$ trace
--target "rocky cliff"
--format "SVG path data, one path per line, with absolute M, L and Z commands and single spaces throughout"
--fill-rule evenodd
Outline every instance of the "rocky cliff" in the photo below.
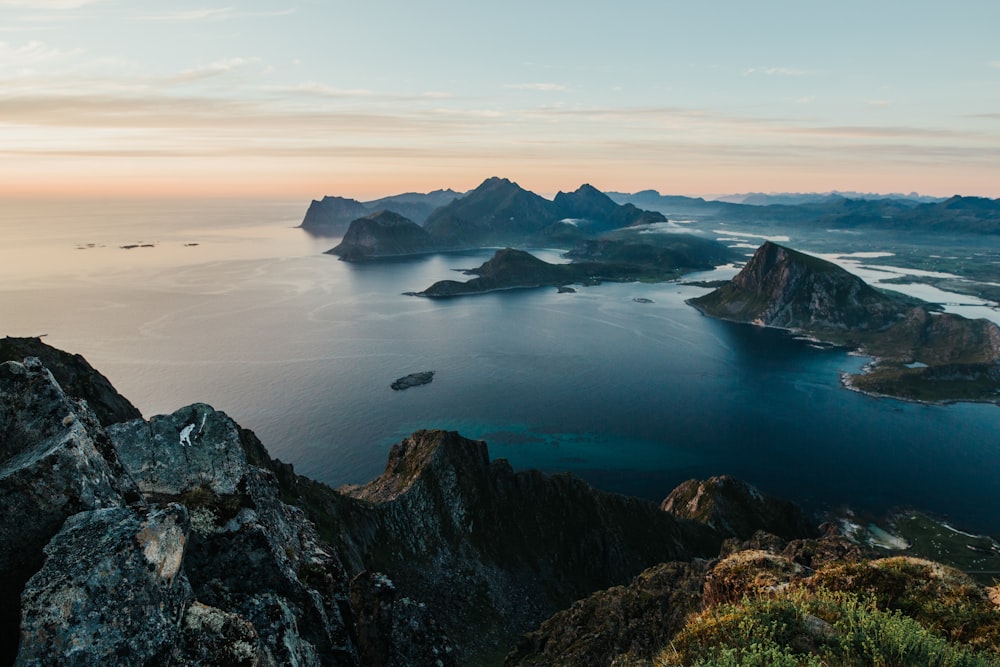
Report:
M 388 572 L 401 591 L 435 609 L 442 625 L 459 649 L 460 657 L 471 664 L 496 664 L 517 636 L 559 608 L 599 588 L 623 583 L 652 563 L 716 553 L 723 536 L 695 522 L 675 518 L 643 500 L 599 492 L 571 475 L 546 476 L 534 471 L 514 472 L 505 460 L 490 461 L 485 442 L 468 440 L 453 432 L 420 431 L 393 447 L 385 473 L 365 486 L 343 490 L 343 494 L 322 493 L 303 480 L 289 493 L 298 495 L 344 556 L 349 569 Z

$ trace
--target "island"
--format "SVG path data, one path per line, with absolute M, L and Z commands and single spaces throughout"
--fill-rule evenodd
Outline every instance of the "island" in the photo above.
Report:
M 420 292 L 407 292 L 411 295 L 439 298 L 481 294 L 502 290 L 554 286 L 564 291 L 568 284 L 594 285 L 603 282 L 658 282 L 675 279 L 688 272 L 713 269 L 717 261 L 729 261 L 734 252 L 717 242 L 679 234 L 664 239 L 645 242 L 607 239 L 582 242 L 565 255 L 573 261 L 562 264 L 548 263 L 525 251 L 508 248 L 497 251 L 492 258 L 477 268 L 465 270 L 465 275 L 477 276 L 469 281 L 441 280 Z
M 859 374 L 844 374 L 846 387 L 873 394 L 920 401 L 975 401 L 1000 402 L 1000 327 L 986 319 L 968 319 L 957 315 L 940 312 L 929 304 L 895 292 L 877 290 L 835 264 L 768 241 L 759 247 L 745 267 L 728 283 L 703 296 L 687 301 L 706 315 L 727 320 L 792 330 L 827 342 L 853 348 L 875 359 Z
M 426 371 L 409 374 L 394 381 L 391 385 L 391 389 L 399 391 L 426 384 L 431 383 L 436 371 Z

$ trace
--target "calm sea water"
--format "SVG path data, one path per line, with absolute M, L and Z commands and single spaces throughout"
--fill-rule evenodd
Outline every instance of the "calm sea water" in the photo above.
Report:
M 709 320 L 683 303 L 705 290 L 673 284 L 608 284 L 561 295 L 550 289 L 508 292 L 443 302 L 402 295 L 483 262 L 492 252 L 443 255 L 372 265 L 352 265 L 322 253 L 336 241 L 313 238 L 296 228 L 305 208 L 303 202 L 5 202 L 0 214 L 0 335 L 46 335 L 48 343 L 84 355 L 149 417 L 197 401 L 210 403 L 257 432 L 274 456 L 294 463 L 298 471 L 331 484 L 361 483 L 382 472 L 389 446 L 417 428 L 449 428 L 489 442 L 492 456 L 509 458 L 515 467 L 574 472 L 601 488 L 659 500 L 683 479 L 729 473 L 816 510 L 844 505 L 875 513 L 906 505 L 943 515 L 966 529 L 1000 534 L 996 486 L 1000 475 L 1000 410 L 990 405 L 927 406 L 866 397 L 840 388 L 838 372 L 858 369 L 864 361 L 838 350 L 820 350 L 782 333 Z M 438 371 L 432 384 L 396 393 L 388 387 L 395 378 L 423 369 Z M 541 251 L 548 260 L 558 259 L 557 251 Z

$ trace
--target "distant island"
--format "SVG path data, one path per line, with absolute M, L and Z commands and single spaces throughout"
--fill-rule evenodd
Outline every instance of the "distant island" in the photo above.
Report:
M 411 295 L 437 298 L 488 293 L 501 290 L 547 286 L 564 287 L 570 284 L 596 284 L 602 282 L 660 281 L 674 279 L 688 272 L 712 269 L 719 260 L 726 261 L 735 255 L 720 243 L 685 235 L 671 235 L 659 241 L 660 245 L 632 243 L 618 241 L 584 242 L 566 255 L 574 260 L 565 264 L 550 264 L 524 251 L 508 248 L 496 252 L 492 258 L 477 268 L 466 270 L 465 274 L 477 276 L 465 282 L 450 280 L 439 281 L 422 291 Z
M 877 290 L 833 263 L 766 241 L 743 268 L 729 283 L 687 302 L 711 317 L 799 331 L 829 342 L 856 348 L 876 359 L 863 373 L 844 377 L 846 386 L 870 393 L 914 400 L 933 401 L 967 400 L 1000 402 L 1000 327 L 985 319 L 972 320 L 953 314 L 937 312 L 919 300 L 904 295 Z
M 432 382 L 436 371 L 425 371 L 409 374 L 396 380 L 390 385 L 392 390 L 400 391 Z

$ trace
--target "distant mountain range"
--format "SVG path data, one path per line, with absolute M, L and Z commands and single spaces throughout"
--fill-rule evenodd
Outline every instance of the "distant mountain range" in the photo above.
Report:
M 913 201 L 919 203 L 934 203 L 943 201 L 947 198 L 922 195 L 914 192 L 908 194 L 894 193 L 890 194 L 870 193 L 864 193 L 853 191 L 833 191 L 822 193 L 761 193 L 757 192 L 716 196 L 709 197 L 711 200 L 742 204 L 762 206 L 776 204 L 795 205 L 807 203 L 820 203 L 833 198 L 842 198 L 860 200 L 883 200 L 888 199 Z
M 313 201 L 302 227 L 316 234 L 327 235 L 343 234 L 343 241 L 329 252 L 349 261 L 449 250 L 501 246 L 551 245 L 567 247 L 610 231 L 631 226 L 668 221 L 662 214 L 641 209 L 631 204 L 618 204 L 594 187 L 585 184 L 572 193 L 559 192 L 552 201 L 524 189 L 508 179 L 494 177 L 488 179 L 475 189 L 461 196 L 451 191 L 439 191 L 425 195 L 409 195 L 379 200 L 365 204 L 337 197 L 326 197 L 320 202 Z M 419 220 L 402 214 L 405 206 L 426 208 L 437 202 L 447 201 Z M 345 233 L 340 226 L 343 220 L 354 214 Z M 377 204 L 386 207 L 372 214 L 368 209 Z
M 692 216 L 709 217 L 741 222 L 778 223 L 789 226 L 801 225 L 816 228 L 873 228 L 935 232 L 1000 234 L 1000 200 L 977 197 L 954 196 L 944 200 L 928 202 L 911 199 L 853 199 L 833 194 L 809 202 L 806 195 L 801 203 L 763 203 L 749 204 L 661 194 L 653 189 L 630 194 L 608 193 L 610 198 L 621 204 L 630 203 L 671 216 Z

